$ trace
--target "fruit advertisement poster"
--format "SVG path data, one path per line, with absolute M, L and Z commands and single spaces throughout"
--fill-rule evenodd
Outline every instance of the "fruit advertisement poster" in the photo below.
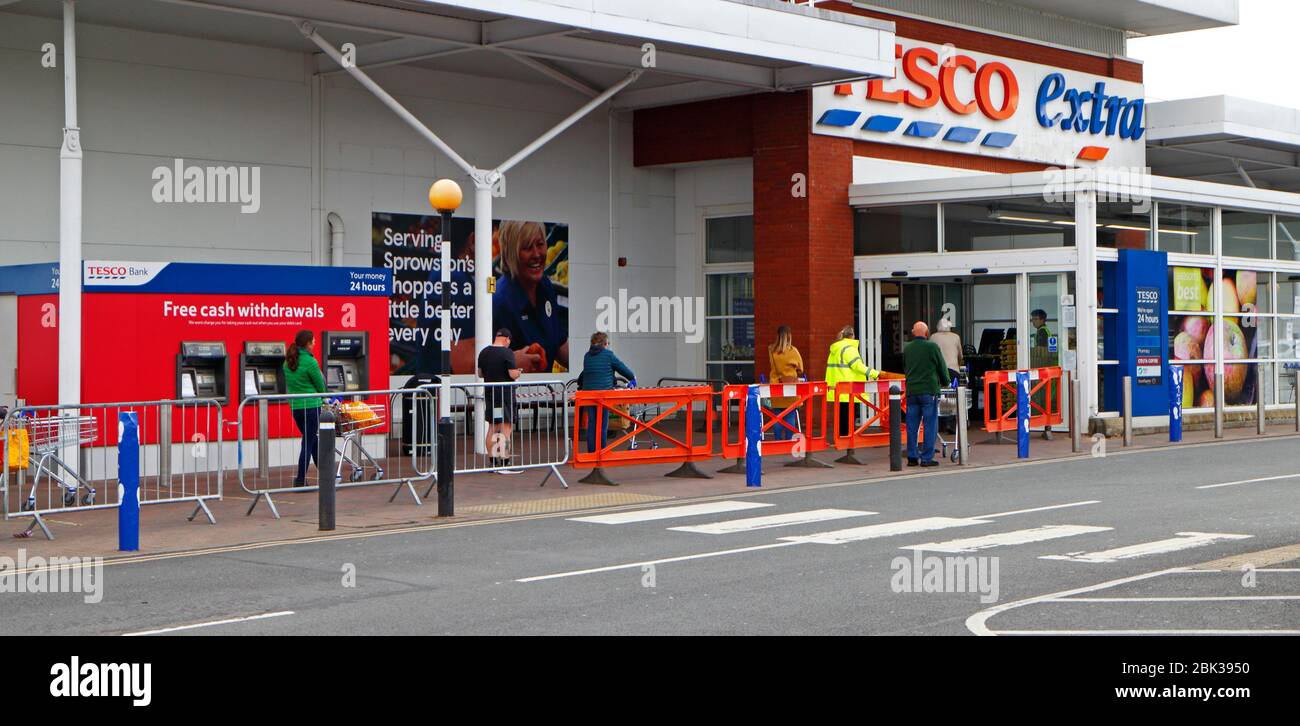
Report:
M 1224 374 L 1224 403 L 1228 406 L 1254 404 L 1259 393 L 1258 366 L 1250 361 L 1258 358 L 1260 345 L 1268 346 L 1268 331 L 1262 328 L 1257 314 L 1261 291 L 1261 275 L 1253 271 L 1224 270 L 1218 286 L 1219 301 L 1214 300 L 1215 272 L 1213 268 L 1173 267 L 1171 271 L 1171 306 L 1169 327 L 1171 364 L 1184 366 L 1183 406 L 1187 408 L 1207 408 L 1215 406 L 1215 351 L 1221 339 L 1223 350 Z M 1215 314 L 1222 311 L 1222 322 L 1215 325 Z
M 568 224 L 526 220 L 494 220 L 492 224 L 493 331 L 508 328 L 517 364 L 526 373 L 554 373 L 568 370 L 569 294 Z M 437 374 L 441 360 L 441 218 L 433 215 L 376 212 L 372 214 L 372 265 L 393 271 L 394 290 L 389 302 L 390 375 Z M 473 218 L 452 218 L 450 233 L 452 265 L 449 289 L 451 321 L 451 365 L 453 374 L 473 374 L 476 368 L 475 351 L 474 250 L 475 234 Z

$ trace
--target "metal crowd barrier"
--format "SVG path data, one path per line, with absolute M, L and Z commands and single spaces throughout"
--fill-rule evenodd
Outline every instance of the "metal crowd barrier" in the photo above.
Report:
M 550 469 L 542 481 L 542 487 L 554 475 L 566 490 L 569 486 L 558 468 L 570 459 L 569 422 L 573 393 L 562 380 L 534 381 L 530 380 L 500 383 L 463 383 L 450 385 L 450 410 L 455 429 L 455 474 L 465 474 L 494 471 L 506 474 L 535 469 Z M 438 384 L 427 384 L 421 387 L 432 399 L 431 407 L 436 421 L 440 391 Z M 432 481 L 424 496 L 428 497 L 437 483 Z M 477 425 L 480 411 L 486 426 Z
M 139 438 L 140 505 L 192 502 L 196 505 L 188 519 L 192 521 L 201 511 L 212 524 L 216 521 L 205 501 L 222 497 L 223 473 L 223 420 L 219 401 L 206 399 L 124 402 L 67 406 L 33 406 L 11 409 L 0 424 L 4 467 L 0 474 L 5 520 L 30 517 L 32 522 L 20 536 L 29 536 L 37 526 L 49 540 L 54 538 L 44 519 L 49 515 L 118 507 L 119 501 L 117 478 L 119 413 L 133 412 L 137 415 Z
M 422 502 L 414 486 L 434 477 L 435 460 L 433 426 L 436 403 L 428 391 L 422 388 L 359 391 L 343 393 L 257 395 L 248 397 L 238 406 L 235 435 L 238 477 L 241 488 L 254 498 L 246 513 L 250 515 L 264 498 L 274 518 L 280 517 L 272 495 L 318 490 L 319 474 L 313 461 L 308 462 L 307 473 L 301 482 L 297 480 L 297 467 L 304 440 L 290 403 L 295 400 L 320 399 L 336 413 L 336 467 L 333 473 L 339 488 L 379 485 L 394 485 L 390 503 L 405 488 L 419 506 Z

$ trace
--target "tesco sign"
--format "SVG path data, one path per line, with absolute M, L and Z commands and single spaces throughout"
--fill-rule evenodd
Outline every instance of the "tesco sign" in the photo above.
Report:
M 938 45 L 901 39 L 895 48 L 897 77 L 815 88 L 813 94 L 812 132 L 897 145 L 905 145 L 1066 166 L 1086 164 L 1145 166 L 1144 90 L 1140 84 Z

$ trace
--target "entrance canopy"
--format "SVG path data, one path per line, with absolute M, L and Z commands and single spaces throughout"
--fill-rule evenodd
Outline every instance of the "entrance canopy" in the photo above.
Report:
M 365 71 L 398 64 L 479 76 L 562 85 L 592 99 L 636 68 L 645 72 L 613 101 L 618 108 L 637 108 L 764 91 L 787 90 L 862 79 L 894 76 L 894 23 L 771 0 L 388 0 L 116 0 L 78 3 L 78 22 L 312 52 L 319 50 L 295 29 L 296 22 L 310 21 L 330 45 L 354 44 L 356 65 Z M 60 4 L 36 0 L 0 0 L 6 11 L 58 17 Z M 316 53 L 318 73 L 337 73 L 340 67 L 324 53 Z
M 1300 111 L 1270 104 L 1227 96 L 1217 96 L 1163 102 L 1150 105 L 1147 158 L 1154 174 L 1296 192 L 1300 192 Z

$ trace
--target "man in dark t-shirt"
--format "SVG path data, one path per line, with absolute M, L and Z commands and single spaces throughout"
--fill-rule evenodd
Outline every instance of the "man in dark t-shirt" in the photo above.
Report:
M 481 351 L 478 358 L 478 375 L 488 385 L 484 385 L 485 415 L 490 423 L 486 444 L 492 467 L 508 467 L 511 459 L 510 446 L 516 414 L 514 387 L 509 384 L 518 379 L 522 372 L 517 366 L 514 351 L 510 349 L 511 335 L 508 327 L 497 330 L 492 344 Z

